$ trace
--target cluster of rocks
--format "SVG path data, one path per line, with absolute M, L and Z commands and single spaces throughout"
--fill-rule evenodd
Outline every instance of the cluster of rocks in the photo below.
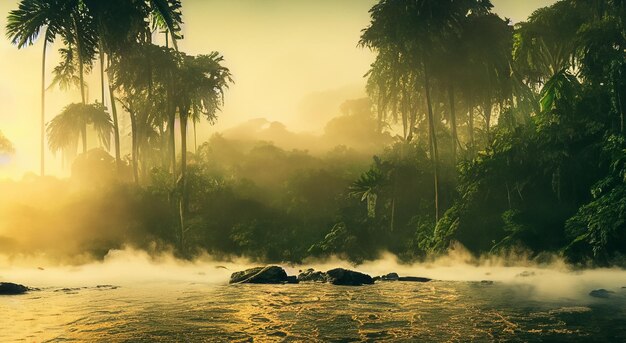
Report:
M 370 285 L 378 281 L 427 282 L 432 280 L 430 279 L 421 277 L 399 276 L 396 272 L 373 278 L 369 275 L 359 272 L 341 268 L 332 269 L 325 272 L 309 269 L 302 271 L 296 276 L 288 276 L 284 269 L 278 266 L 268 266 L 266 267 L 258 267 L 236 272 L 231 275 L 230 284 L 250 283 L 257 284 L 281 284 L 305 282 L 327 283 L 335 285 L 353 286 Z
M 12 283 L 6 282 L 0 282 L 0 295 L 16 295 L 25 293 L 30 289 L 24 285 Z

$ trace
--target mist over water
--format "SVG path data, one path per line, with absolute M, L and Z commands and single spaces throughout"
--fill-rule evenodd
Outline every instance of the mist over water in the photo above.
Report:
M 296 275 L 302 270 L 310 268 L 323 271 L 335 268 L 343 268 L 356 270 L 375 276 L 396 272 L 401 276 L 420 276 L 439 281 L 462 282 L 493 282 L 507 286 L 523 294 L 530 300 L 575 300 L 584 303 L 591 303 L 597 300 L 589 296 L 590 290 L 605 289 L 620 293 L 626 285 L 626 269 L 612 268 L 574 269 L 556 258 L 550 263 L 538 263 L 520 258 L 505 258 L 491 257 L 483 259 L 475 258 L 460 248 L 446 255 L 429 261 L 410 264 L 402 263 L 392 254 L 383 254 L 380 259 L 357 265 L 335 257 L 322 260 L 310 259 L 301 264 L 276 264 L 283 267 L 289 275 Z M 35 257 L 9 258 L 0 254 L 0 280 L 22 283 L 35 288 L 92 286 L 106 284 L 129 286 L 138 284 L 161 283 L 177 284 L 196 283 L 211 285 L 226 285 L 232 272 L 263 265 L 245 258 L 233 258 L 226 260 L 215 259 L 208 255 L 201 256 L 191 261 L 178 259 L 170 253 L 164 252 L 152 255 L 144 251 L 128 248 L 121 250 L 110 250 L 101 261 L 94 261 L 76 265 L 49 264 L 43 256 Z
M 384 282 L 369 286 L 351 287 L 305 283 L 294 285 L 226 285 L 232 272 L 259 265 L 243 259 L 216 261 L 206 254 L 192 261 L 175 259 L 170 253 L 151 254 L 128 248 L 109 251 L 102 261 L 70 266 L 48 265 L 41 259 L 3 260 L 0 269 L 0 279 L 23 283 L 37 289 L 15 298 L 0 297 L 0 306 L 5 317 L 5 329 L 0 330 L 0 341 L 126 341 L 147 342 L 156 340 L 219 341 L 300 341 L 321 342 L 339 340 L 362 341 L 410 341 L 417 340 L 440 341 L 516 341 L 541 340 L 570 342 L 621 341 L 626 335 L 619 325 L 626 317 L 626 271 L 613 269 L 572 270 L 559 262 L 544 265 L 520 260 L 491 259 L 479 260 L 459 251 L 433 261 L 408 265 L 399 263 L 391 254 L 357 266 L 336 258 L 319 261 L 309 261 L 301 265 L 283 265 L 289 274 L 297 274 L 299 270 L 311 267 L 321 270 L 343 267 L 377 275 L 394 271 L 401 275 L 430 277 L 436 280 L 426 283 Z M 590 297 L 589 291 L 602 288 L 614 293 L 607 299 Z

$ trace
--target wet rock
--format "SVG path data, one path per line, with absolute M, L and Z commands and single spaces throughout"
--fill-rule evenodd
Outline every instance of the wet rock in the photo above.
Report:
M 614 292 L 606 290 L 607 289 L 598 289 L 596 290 L 592 290 L 589 294 L 590 296 L 598 298 L 609 298 Z
M 359 272 L 348 270 L 341 268 L 336 268 L 326 272 L 328 282 L 329 282 L 335 285 L 358 286 L 375 283 L 371 276 Z
M 289 277 L 283 268 L 276 266 L 269 266 L 265 267 L 259 267 L 248 269 L 244 271 L 236 272 L 232 274 L 229 282 L 230 284 L 239 283 L 268 284 L 297 283 L 297 279 L 294 277 Z
M 516 275 L 518 277 L 528 277 L 535 276 L 535 273 L 534 272 L 524 271 Z
M 485 285 L 490 285 L 494 284 L 494 281 L 490 280 L 482 280 L 478 283 Z
M 388 274 L 380 276 L 380 280 L 385 281 L 396 281 L 399 279 L 399 275 L 397 273 L 393 272 Z
M 316 271 L 313 269 L 308 269 L 304 271 L 301 271 L 299 275 L 297 276 L 297 280 L 300 282 L 319 282 L 323 283 L 328 281 L 326 273 L 320 271 Z
M 16 295 L 26 293 L 29 289 L 29 288 L 23 285 L 12 283 L 10 283 L 0 282 L 0 295 Z
M 402 277 L 400 276 L 396 273 L 390 273 L 385 275 L 379 276 L 374 278 L 374 281 L 391 281 L 412 282 L 428 282 L 432 280 L 433 279 L 422 277 L 406 276 Z
M 415 277 L 410 276 L 406 277 L 400 277 L 399 276 L 398 281 L 407 282 L 427 282 L 432 281 L 432 279 L 423 277 Z

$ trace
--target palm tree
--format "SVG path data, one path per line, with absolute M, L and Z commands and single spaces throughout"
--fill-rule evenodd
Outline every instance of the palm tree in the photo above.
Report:
M 575 55 L 578 43 L 576 36 L 578 31 L 584 23 L 588 14 L 586 10 L 582 10 L 577 1 L 558 1 L 552 6 L 539 9 L 532 14 L 527 22 L 517 24 L 515 30 L 515 39 L 513 53 L 514 68 L 523 76 L 525 82 L 530 85 L 536 90 L 544 84 L 552 77 L 567 69 L 575 70 Z
M 105 111 L 103 106 L 98 103 L 85 105 L 81 103 L 75 103 L 69 105 L 49 123 L 47 128 L 49 149 L 54 152 L 70 149 L 76 146 L 80 136 L 82 141 L 83 153 L 87 153 L 87 146 L 86 129 L 87 125 L 92 125 L 96 133 L 101 144 L 108 148 L 110 145 L 110 138 L 112 127 L 111 119 Z
M 153 132 L 155 126 L 161 127 L 161 123 L 165 120 L 169 121 L 172 116 L 167 104 L 174 102 L 166 99 L 171 96 L 170 82 L 171 76 L 178 71 L 178 59 L 179 55 L 172 50 L 150 44 L 136 44 L 133 48 L 122 55 L 118 55 L 116 62 L 108 69 L 114 81 L 113 88 L 120 93 L 119 101 L 130 115 L 132 131 L 132 146 L 133 168 L 136 182 L 138 182 L 139 171 L 140 147 L 145 145 L 148 133 Z M 147 168 L 143 168 L 144 173 Z
M 22 0 L 19 4 L 17 9 L 10 12 L 7 20 L 6 33 L 10 40 L 20 49 L 33 44 L 39 37 L 42 30 L 46 30 L 43 34 L 44 37 L 42 59 L 41 102 L 40 141 L 40 172 L 42 176 L 45 174 L 45 152 L 44 147 L 45 143 L 45 78 L 46 54 L 48 43 L 53 43 L 56 36 L 67 30 L 68 15 L 67 6 L 70 1 L 58 0 Z
M 492 6 L 488 0 L 470 0 L 464 1 L 442 0 L 382 0 L 370 10 L 371 23 L 362 33 L 360 44 L 378 52 L 390 50 L 403 54 L 404 67 L 400 68 L 399 72 L 409 73 L 423 81 L 414 83 L 414 93 L 425 95 L 430 148 L 434 171 L 435 205 L 435 213 L 437 221 L 439 217 L 439 153 L 433 109 L 432 84 L 437 75 L 433 75 L 433 68 L 438 57 L 444 55 L 445 42 L 448 37 L 457 33 L 463 20 L 470 14 L 487 12 Z
M 185 230 L 184 221 L 187 210 L 187 129 L 188 119 L 195 116 L 204 117 L 210 122 L 214 122 L 217 118 L 216 114 L 223 104 L 225 91 L 232 81 L 230 70 L 223 66 L 223 58 L 217 51 L 207 55 L 189 56 L 179 52 L 179 66 L 173 79 L 174 89 L 173 96 L 179 114 L 181 141 L 181 170 L 178 182 L 181 192 L 181 198 L 179 203 L 180 213 L 180 240 L 181 248 L 184 248 L 184 234 Z
M 111 0 L 107 1 L 91 0 L 83 0 L 95 23 L 98 35 L 98 48 L 100 52 L 101 66 L 106 54 L 109 65 L 119 63 L 120 56 L 132 51 L 137 43 L 150 42 L 151 29 L 166 28 L 172 39 L 173 45 L 177 50 L 177 39 L 181 38 L 180 33 L 182 21 L 181 0 L 152 0 L 148 1 L 140 0 Z M 115 152 L 118 169 L 121 163 L 119 129 L 115 96 L 114 75 L 109 71 L 109 88 L 111 108 L 114 125 Z M 104 101 L 104 71 L 101 67 L 102 96 Z
M 513 42 L 513 30 L 507 21 L 494 14 L 471 15 L 465 23 L 462 39 L 463 45 L 467 58 L 466 63 L 465 88 L 469 101 L 478 105 L 483 108 L 484 126 L 487 140 L 488 142 L 492 120 L 493 105 L 507 101 L 511 94 L 511 54 Z
M 385 182 L 386 181 L 382 172 L 376 168 L 373 168 L 362 174 L 356 181 L 354 181 L 350 187 L 350 195 L 359 198 L 361 202 L 366 202 L 367 206 L 368 217 L 372 218 L 376 218 L 376 207 L 378 196 Z M 391 224 L 391 230 L 393 230 L 393 224 Z

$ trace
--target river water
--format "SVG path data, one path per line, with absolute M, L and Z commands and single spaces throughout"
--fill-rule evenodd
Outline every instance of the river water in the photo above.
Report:
M 141 266 L 131 264 L 131 268 L 120 269 L 116 267 L 78 268 L 60 271 L 38 270 L 0 270 L 0 281 L 22 282 L 41 289 L 17 296 L 0 296 L 0 342 L 324 342 L 528 342 L 626 342 L 626 288 L 626 272 L 614 270 L 581 273 L 519 268 L 433 269 L 407 268 L 422 275 L 448 280 L 424 283 L 388 282 L 359 287 L 336 286 L 324 284 L 272 285 L 227 285 L 229 271 L 221 267 L 196 265 L 184 267 L 153 264 Z M 608 298 L 590 297 L 589 291 L 602 285 L 611 292 Z M 482 277 L 494 280 L 480 282 Z M 97 281 L 114 282 L 106 285 Z
M 286 285 L 210 285 L 198 283 L 182 284 L 149 284 L 122 287 L 103 285 L 80 288 L 47 288 L 24 295 L 0 298 L 0 315 L 2 322 L 0 341 L 33 342 L 49 341 L 82 342 L 226 341 L 253 342 L 346 342 L 389 341 L 399 342 L 428 341 L 432 342 L 501 341 L 626 342 L 626 302 L 623 294 L 614 295 L 612 299 L 589 299 L 582 301 L 563 299 L 553 302 L 528 300 L 525 295 L 528 289 L 495 283 L 434 281 L 426 284 L 392 282 L 357 288 L 314 284 Z

